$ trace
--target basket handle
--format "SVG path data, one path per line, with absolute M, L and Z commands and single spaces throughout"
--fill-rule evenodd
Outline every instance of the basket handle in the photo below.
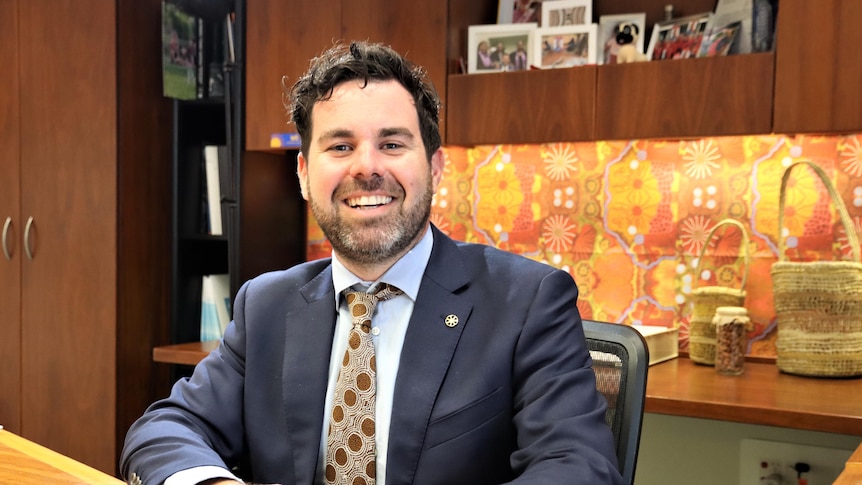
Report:
M 749 271 L 750 263 L 749 241 L 748 234 L 744 226 L 739 222 L 733 219 L 728 218 L 720 221 L 710 230 L 698 255 L 698 262 L 695 271 L 695 278 L 699 277 L 701 265 L 707 248 L 714 235 L 719 228 L 726 225 L 732 225 L 737 227 L 742 233 L 742 241 L 740 249 L 744 259 L 744 268 L 741 284 L 741 289 L 744 289 L 747 281 Z
M 786 186 L 792 170 L 797 166 L 802 165 L 806 165 L 810 167 L 820 179 L 826 188 L 833 203 L 836 207 L 842 224 L 844 227 L 851 248 L 854 261 L 860 262 L 860 251 L 858 238 L 852 220 L 842 199 L 822 168 L 810 161 L 806 160 L 802 160 L 793 163 L 786 169 L 783 175 L 780 189 L 778 237 L 779 249 L 778 260 L 782 261 L 786 260 L 786 246 L 783 234 L 786 193 Z

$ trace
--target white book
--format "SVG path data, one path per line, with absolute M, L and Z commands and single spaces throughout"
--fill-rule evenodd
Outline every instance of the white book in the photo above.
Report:
M 222 223 L 221 198 L 221 192 L 219 170 L 219 163 L 218 146 L 209 145 L 204 148 L 205 171 L 206 175 L 207 200 L 210 234 L 217 236 L 223 234 Z
M 217 340 L 221 338 L 222 334 L 219 322 L 216 298 L 213 289 L 213 282 L 209 275 L 204 275 L 202 279 L 201 304 L 200 341 L 206 341 Z
M 228 274 L 214 274 L 209 276 L 211 283 L 211 287 L 218 317 L 218 322 L 222 337 L 226 328 L 231 320 L 230 280 Z

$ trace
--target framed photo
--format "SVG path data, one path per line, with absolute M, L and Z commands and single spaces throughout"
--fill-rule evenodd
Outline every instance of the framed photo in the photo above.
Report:
M 592 23 L 592 0 L 546 0 L 541 3 L 541 27 L 551 27 L 573 25 L 582 25 Z
M 697 57 L 703 35 L 712 15 L 711 11 L 706 13 L 683 17 L 669 21 L 656 23 L 654 27 L 647 52 L 647 60 L 680 59 Z
M 527 70 L 535 63 L 531 55 L 534 35 L 538 25 L 534 23 L 522 23 L 518 24 L 486 25 L 468 26 L 468 63 L 467 70 L 468 74 L 507 71 Z
M 544 69 L 572 67 L 596 63 L 597 49 L 597 25 L 592 23 L 587 25 L 577 25 L 541 28 L 537 29 L 534 44 L 534 58 L 538 66 Z
M 735 44 L 741 27 L 741 21 L 736 21 L 729 24 L 708 28 L 702 39 L 698 54 L 698 57 L 711 57 L 728 55 Z
M 598 64 L 615 64 L 617 52 L 621 46 L 617 39 L 618 28 L 623 25 L 628 24 L 634 24 L 638 29 L 639 33 L 635 42 L 636 48 L 639 53 L 644 53 L 644 39 L 646 36 L 646 13 L 630 13 L 628 14 L 606 15 L 600 16 L 598 30 L 599 47 L 598 60 Z
M 497 24 L 524 23 L 533 23 L 540 24 L 540 19 L 542 12 L 542 0 L 499 0 L 498 7 Z

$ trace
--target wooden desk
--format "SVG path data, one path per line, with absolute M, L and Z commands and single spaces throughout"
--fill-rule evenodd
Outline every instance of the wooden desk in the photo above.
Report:
M 647 412 L 680 416 L 702 418 L 862 436 L 862 378 L 843 379 L 803 377 L 781 373 L 773 362 L 746 362 L 742 376 L 721 376 L 710 366 L 696 364 L 685 356 L 650 366 L 645 407 Z M 155 361 L 193 365 L 198 362 L 217 346 L 217 342 L 196 342 L 156 348 L 153 353 Z
M 153 360 L 157 362 L 187 365 L 195 365 L 219 345 L 219 341 L 207 341 L 205 342 L 196 342 L 179 344 L 156 347 L 153 350 Z
M 848 459 L 842 472 L 833 484 L 834 485 L 858 485 L 862 484 L 862 445 L 861 443 L 852 456 Z
M 64 485 L 101 484 L 122 484 L 123 482 L 118 479 L 16 435 L 8 431 L 0 429 L 0 484 L 41 484 Z
M 726 376 L 718 374 L 712 366 L 699 365 L 687 358 L 677 358 L 651 367 L 648 376 L 645 410 L 654 413 L 711 419 L 862 436 L 862 380 L 855 378 L 844 379 L 803 377 L 781 373 L 774 363 L 746 362 L 742 376 Z

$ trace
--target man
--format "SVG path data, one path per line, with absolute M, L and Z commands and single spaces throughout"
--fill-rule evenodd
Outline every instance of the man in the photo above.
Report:
M 236 297 L 233 320 L 220 346 L 198 365 L 190 379 L 178 381 L 168 399 L 155 403 L 129 430 L 121 460 L 121 472 L 131 480 L 146 483 L 230 483 L 238 477 L 260 483 L 305 484 L 339 483 L 422 484 L 566 483 L 619 484 L 611 432 L 604 422 L 605 403 L 597 390 L 576 305 L 577 288 L 567 272 L 489 247 L 454 242 L 428 223 L 432 196 L 440 182 L 444 161 L 438 125 L 439 98 L 422 71 L 385 46 L 365 43 L 334 47 L 318 58 L 292 89 L 290 113 L 303 142 L 297 166 L 302 193 L 333 247 L 333 258 L 305 263 L 285 271 L 265 274 L 246 283 Z M 340 444 L 329 434 L 342 419 L 342 366 L 353 360 L 344 355 L 353 322 L 342 292 L 356 287 L 369 294 L 386 285 L 398 287 L 378 302 L 366 335 L 373 335 L 376 361 L 376 392 L 371 429 L 371 461 L 354 467 L 330 447 Z M 342 467 L 363 475 L 351 482 L 340 475 Z

